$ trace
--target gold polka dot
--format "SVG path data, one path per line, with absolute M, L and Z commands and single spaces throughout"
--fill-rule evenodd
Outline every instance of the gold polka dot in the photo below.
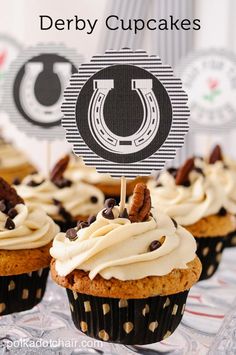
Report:
M 77 300 L 78 296 L 77 292 L 73 291 L 73 295 L 75 300 Z
M 128 301 L 125 299 L 120 299 L 119 303 L 118 307 L 119 305 L 119 308 L 123 308 L 128 307 Z
M 80 327 L 82 332 L 87 332 L 88 328 L 88 326 L 86 322 L 82 321 L 80 323 Z
M 84 305 L 85 312 L 91 312 L 91 308 L 90 301 L 86 301 L 85 300 Z
M 157 329 L 158 325 L 158 322 L 156 321 L 154 321 L 148 324 L 150 325 L 148 326 L 149 330 L 153 332 Z
M 38 274 L 40 278 L 41 277 L 43 272 L 43 268 L 42 268 L 38 270 Z
M 163 308 L 165 308 L 169 306 L 170 304 L 170 300 L 167 296 L 167 298 L 163 306 Z
M 22 299 L 28 299 L 29 295 L 29 290 L 27 289 L 23 289 L 22 295 Z
M 145 315 L 148 314 L 150 312 L 150 308 L 148 304 L 146 304 L 142 311 L 143 316 L 147 316 Z
M 134 326 L 132 322 L 125 322 L 123 325 L 123 327 L 124 331 L 128 334 L 133 330 Z
M 42 295 L 42 290 L 40 287 L 38 290 L 37 288 L 36 294 L 36 298 L 41 299 Z
M 11 280 L 8 286 L 8 291 L 11 291 L 15 289 L 15 282 L 12 280 Z
M 0 314 L 4 312 L 3 311 L 7 308 L 6 307 L 5 303 L 0 303 Z
M 214 269 L 214 265 L 210 265 L 208 269 L 207 270 L 207 275 L 209 276 L 213 274 L 215 267 Z
M 223 244 L 222 242 L 218 242 L 216 246 L 216 252 L 217 252 L 221 251 Z
M 205 247 L 202 252 L 202 255 L 205 256 L 209 253 L 209 247 Z
M 104 341 L 108 341 L 109 340 L 109 336 L 107 332 L 104 330 L 100 330 L 98 334 L 99 338 L 103 340 Z
M 181 316 L 182 315 L 184 314 L 185 306 L 187 305 L 183 304 L 181 312 Z
M 172 333 L 169 331 L 167 331 L 163 338 L 163 340 L 169 337 Z
M 69 306 L 70 304 L 70 308 L 73 313 L 74 309 L 74 308 L 72 304 L 70 302 Z
M 218 253 L 216 257 L 216 260 L 219 264 L 222 258 L 222 253 Z
M 173 306 L 172 315 L 176 315 L 178 310 L 178 305 L 176 304 Z
M 104 316 L 105 315 L 110 312 L 110 308 L 109 304 L 103 304 L 102 306 Z

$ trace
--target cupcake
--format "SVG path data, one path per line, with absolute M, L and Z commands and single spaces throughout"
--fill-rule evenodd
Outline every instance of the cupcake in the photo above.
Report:
M 29 163 L 27 158 L 24 153 L 17 149 L 15 147 L 1 139 L 0 142 L 0 176 L 4 179 L 9 183 L 13 183 L 16 179 L 19 180 L 23 179 L 26 176 L 36 171 L 35 167 Z
M 151 194 L 154 207 L 162 208 L 168 215 L 192 233 L 196 240 L 198 246 L 197 253 L 202 263 L 202 272 L 200 280 L 206 279 L 212 276 L 217 269 L 221 258 L 226 236 L 234 230 L 234 221 L 232 215 L 226 211 L 224 207 L 225 195 L 223 189 L 219 184 L 204 173 L 202 169 L 195 165 L 196 158 L 190 158 L 180 169 L 171 168 L 160 174 L 156 182 L 150 183 Z
M 66 233 L 59 233 L 55 238 L 50 252 L 53 258 L 51 264 L 51 272 L 53 280 L 61 286 L 66 288 L 73 320 L 76 327 L 87 335 L 101 340 L 127 344 L 146 344 L 161 341 L 172 334 L 180 322 L 183 314 L 187 296 L 190 288 L 199 278 L 201 271 L 201 264 L 195 253 L 196 249 L 196 241 L 189 232 L 160 211 L 150 213 L 151 204 L 150 193 L 145 184 L 140 183 L 135 186 L 133 198 L 129 210 L 120 211 L 114 199 L 106 200 L 104 209 L 98 214 L 96 219 L 75 229 L 69 229 Z
M 69 162 L 69 157 L 66 156 L 58 162 L 52 170 L 50 178 L 46 178 L 39 174 L 28 175 L 20 184 L 16 186 L 16 190 L 24 199 L 29 206 L 41 206 L 46 212 L 60 227 L 62 231 L 66 231 L 69 227 L 76 226 L 77 221 L 84 221 L 91 215 L 96 215 L 103 206 L 104 196 L 102 192 L 94 186 L 78 181 L 72 181 L 64 177 L 64 172 L 66 169 Z
M 23 200 L 9 184 L 0 177 L 0 316 L 30 309 L 40 302 L 45 292 L 47 278 L 49 270 L 49 266 L 51 258 L 49 252 L 52 240 L 58 232 L 59 228 L 53 221 L 42 209 L 35 207 L 30 207 L 25 204 Z
M 65 172 L 65 177 L 70 180 L 75 182 L 81 181 L 87 183 L 96 187 L 102 191 L 106 198 L 112 197 L 116 199 L 117 203 L 119 203 L 120 191 L 120 179 L 114 179 L 108 174 L 103 174 L 97 173 L 95 168 L 89 167 L 85 165 L 82 159 L 75 156 L 76 155 L 71 155 L 70 160 L 68 167 Z M 139 182 L 145 182 L 149 179 L 145 177 L 139 177 L 135 179 L 127 181 L 127 197 L 129 197 L 132 193 L 136 184 Z
M 223 155 L 220 145 L 216 145 L 212 151 L 208 159 L 198 161 L 198 165 L 203 169 L 205 175 L 207 176 L 215 182 L 219 184 L 219 188 L 224 192 L 223 208 L 234 216 L 236 216 L 236 163 L 231 159 Z M 235 230 L 228 235 L 226 239 L 226 247 L 236 246 L 236 225 Z

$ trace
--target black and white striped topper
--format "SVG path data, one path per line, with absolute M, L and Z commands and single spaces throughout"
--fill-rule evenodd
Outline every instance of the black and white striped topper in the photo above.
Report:
M 172 67 L 162 64 L 160 58 L 156 56 L 150 56 L 143 50 L 133 51 L 127 48 L 117 51 L 108 49 L 104 55 L 94 55 L 89 63 L 80 65 L 78 73 L 72 74 L 69 87 L 65 90 L 62 108 L 63 115 L 62 124 L 65 129 L 68 142 L 72 143 L 74 153 L 82 157 L 86 165 L 95 167 L 99 173 L 107 173 L 116 178 L 123 176 L 127 178 L 133 178 L 139 175 L 149 175 L 152 171 L 163 169 L 166 161 L 174 158 L 177 149 L 182 147 L 185 135 L 188 130 L 188 124 L 189 110 L 187 104 L 187 95 L 182 89 L 182 84 L 180 79 L 174 77 Z
M 9 68 L 9 70 L 6 74 L 3 85 L 4 89 L 2 104 L 2 109 L 9 113 L 9 117 L 14 125 L 16 125 L 19 129 L 32 137 L 48 141 L 64 138 L 64 131 L 61 126 L 61 106 L 63 99 L 63 94 L 66 87 L 72 74 L 76 72 L 78 67 L 82 62 L 82 58 L 78 55 L 74 49 L 68 49 L 62 44 L 56 44 L 50 43 L 48 44 L 42 44 L 22 50 L 19 55 Z

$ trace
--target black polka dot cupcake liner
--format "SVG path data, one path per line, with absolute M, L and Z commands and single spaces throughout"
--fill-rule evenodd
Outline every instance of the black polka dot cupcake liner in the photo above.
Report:
M 236 247 L 236 230 L 228 234 L 226 238 L 225 239 L 225 247 Z
M 188 291 L 183 292 L 167 296 L 159 296 L 142 299 L 129 299 L 105 298 L 92 296 L 79 293 L 67 289 L 70 306 L 73 322 L 78 329 L 89 336 L 103 341 L 112 342 L 130 345 L 141 345 L 159 342 L 168 337 L 175 331 L 181 320 L 184 312 Z
M 49 271 L 49 267 L 28 273 L 18 275 L 6 276 L 0 276 L 0 316 L 10 314 L 15 312 L 19 312 L 31 309 L 41 301 L 45 292 L 46 286 Z
M 195 238 L 197 243 L 197 255 L 199 258 L 202 264 L 202 272 L 199 281 L 208 279 L 213 276 L 213 275 L 216 271 L 220 263 L 222 257 L 222 253 L 225 246 L 225 237 L 221 237 L 217 236 L 218 237 L 197 237 Z

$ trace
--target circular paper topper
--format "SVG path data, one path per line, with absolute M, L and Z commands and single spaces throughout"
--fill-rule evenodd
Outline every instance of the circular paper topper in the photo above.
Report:
M 17 56 L 21 49 L 21 45 L 14 39 L 11 37 L 7 35 L 0 34 L 0 100 L 1 100 L 3 92 L 3 84 L 5 76 L 10 64 Z M 1 104 L 0 107 L 2 106 Z
M 236 125 L 235 116 L 236 118 L 236 57 L 234 53 L 227 52 L 225 49 L 212 49 L 192 53 L 183 61 L 179 68 L 180 74 L 183 81 L 183 87 L 187 90 L 189 98 L 189 105 L 191 112 L 191 129 L 202 131 L 208 129 L 212 131 L 217 131 L 228 130 Z
M 23 50 L 18 57 L 12 64 L 8 72 L 5 77 L 4 86 L 3 109 L 9 113 L 9 117 L 13 123 L 23 132 L 38 139 L 52 140 L 59 139 L 64 137 L 64 132 L 61 126 L 61 106 L 63 99 L 63 94 L 65 87 L 69 84 L 69 79 L 73 73 L 77 72 L 77 68 L 81 62 L 81 57 L 77 55 L 75 51 L 67 48 L 61 44 L 38 44 L 40 45 Z
M 128 178 L 133 178 L 139 175 L 148 175 L 154 170 L 162 169 L 166 161 L 175 157 L 176 149 L 182 147 L 184 141 L 184 137 L 188 130 L 188 122 L 189 110 L 187 106 L 187 95 L 182 89 L 181 81 L 173 76 L 172 67 L 162 64 L 160 58 L 156 56 L 148 56 L 144 50 L 133 51 L 129 49 L 123 49 L 119 51 L 109 50 L 103 55 L 95 55 L 88 64 L 81 64 L 79 72 L 72 75 L 69 86 L 65 91 L 65 100 L 62 106 L 63 117 L 62 123 L 67 132 L 67 140 L 72 143 L 75 154 L 82 156 L 86 165 L 95 167 L 99 173 L 108 173 L 113 177 L 124 176 Z

